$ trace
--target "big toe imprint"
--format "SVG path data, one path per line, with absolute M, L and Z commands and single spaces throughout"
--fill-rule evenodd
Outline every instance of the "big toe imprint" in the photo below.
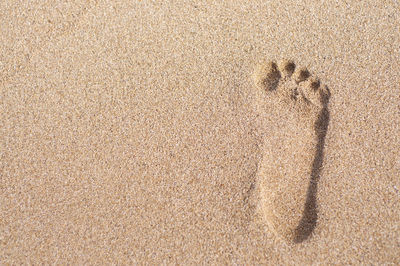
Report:
M 329 90 L 306 68 L 297 67 L 293 61 L 284 60 L 278 63 L 270 62 L 260 65 L 255 69 L 253 77 L 256 88 L 261 91 L 259 95 L 261 103 L 260 113 L 266 111 L 270 105 L 277 107 L 266 119 L 266 129 L 268 133 L 264 142 L 263 159 L 259 172 L 259 180 L 261 196 L 261 210 L 266 221 L 270 228 L 280 236 L 290 241 L 301 242 L 308 238 L 312 233 L 317 223 L 317 186 L 323 164 L 325 138 L 327 131 L 329 120 L 328 104 L 330 96 Z

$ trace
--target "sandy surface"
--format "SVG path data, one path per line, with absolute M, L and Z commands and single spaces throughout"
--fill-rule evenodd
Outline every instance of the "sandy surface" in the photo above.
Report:
M 0 2 L 0 263 L 71 263 L 76 264 L 133 263 L 166 264 L 224 263 L 249 264 L 253 263 L 288 264 L 332 263 L 345 264 L 399 264 L 400 233 L 400 6 L 397 1 L 370 1 L 361 4 L 326 1 L 240 1 L 152 3 L 148 1 L 35 1 L 28 3 L 7 0 Z M 267 225 L 268 219 L 258 213 L 260 202 L 269 200 L 268 195 L 258 193 L 258 188 L 269 179 L 260 172 L 266 155 L 284 159 L 292 169 L 291 149 L 277 149 L 272 145 L 265 145 L 272 133 L 276 135 L 287 125 L 285 116 L 278 111 L 261 113 L 253 104 L 261 99 L 251 77 L 258 61 L 288 58 L 307 68 L 331 89 L 329 124 L 324 141 L 324 157 L 316 193 L 317 215 L 316 226 L 304 241 L 294 243 L 281 238 Z M 283 166 L 284 177 L 276 181 L 282 197 L 290 191 L 292 179 Z M 287 141 L 294 147 L 308 139 L 307 135 L 295 135 Z

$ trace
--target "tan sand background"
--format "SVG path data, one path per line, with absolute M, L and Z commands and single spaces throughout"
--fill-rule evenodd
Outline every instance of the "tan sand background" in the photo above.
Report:
M 0 1 L 0 141 L 0 262 L 17 264 L 22 262 L 41 263 L 173 263 L 186 264 L 202 263 L 271 264 L 348 263 L 398 264 L 400 249 L 400 8 L 398 1 L 340 1 L 197 1 L 170 1 L 165 3 L 145 1 L 7 1 Z M 318 223 L 312 237 L 300 244 L 292 245 L 280 240 L 255 219 L 255 203 L 250 200 L 257 177 L 264 134 L 252 104 L 255 96 L 251 75 L 256 63 L 262 59 L 278 59 L 283 57 L 292 59 L 316 73 L 332 92 L 330 107 L 331 118 L 326 139 L 324 167 L 318 187 Z

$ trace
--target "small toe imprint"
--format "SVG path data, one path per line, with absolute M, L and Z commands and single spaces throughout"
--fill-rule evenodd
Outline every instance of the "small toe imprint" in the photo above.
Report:
M 318 78 L 314 77 L 313 77 L 309 79 L 309 87 L 312 91 L 316 91 L 320 86 L 320 80 Z
M 291 60 L 281 60 L 278 65 L 278 67 L 281 72 L 283 77 L 289 77 L 294 73 L 295 69 L 295 63 Z
M 302 82 L 306 80 L 310 77 L 310 72 L 305 68 L 300 68 L 295 71 L 295 79 L 296 83 L 298 83 Z

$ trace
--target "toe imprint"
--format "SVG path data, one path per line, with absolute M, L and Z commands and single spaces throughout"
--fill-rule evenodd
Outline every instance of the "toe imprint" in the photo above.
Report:
M 302 82 L 306 80 L 310 77 L 310 73 L 307 69 L 303 67 L 304 68 L 296 69 L 295 74 L 295 79 L 296 83 L 298 83 Z
M 279 69 L 281 72 L 283 77 L 292 77 L 290 76 L 294 73 L 295 67 L 295 65 L 293 61 L 289 60 L 281 60 L 278 65 Z
M 266 91 L 271 91 L 275 90 L 281 77 L 281 73 L 278 69 L 276 63 L 272 62 L 268 62 L 267 64 L 262 64 L 258 65 L 258 66 L 254 72 L 253 77 L 256 86 Z
M 261 89 L 266 93 L 277 91 L 278 93 L 286 90 L 286 93 L 280 93 L 280 95 L 289 99 L 295 102 L 301 97 L 307 105 L 311 104 L 321 108 L 326 104 L 330 96 L 328 88 L 322 85 L 319 79 L 315 76 L 305 67 L 297 67 L 293 60 L 281 60 L 278 64 L 273 61 L 270 61 L 266 63 L 259 64 L 255 70 L 253 76 L 254 81 L 257 88 Z

